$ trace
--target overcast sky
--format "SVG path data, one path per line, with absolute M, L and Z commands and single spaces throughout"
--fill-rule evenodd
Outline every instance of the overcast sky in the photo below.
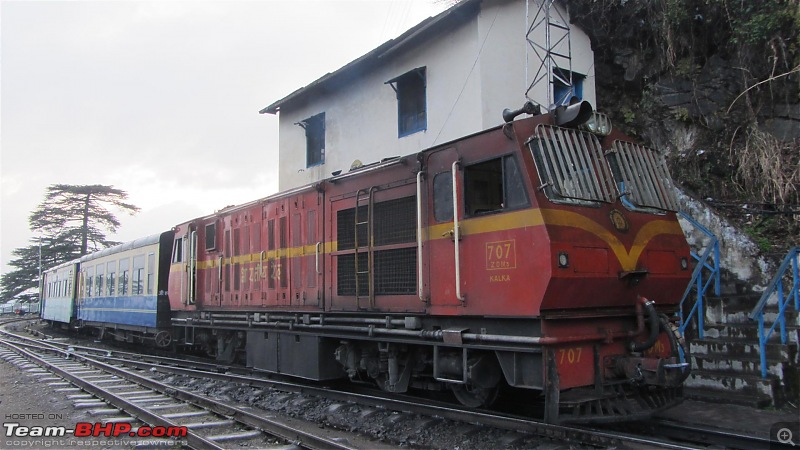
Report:
M 277 188 L 278 117 L 258 114 L 259 109 L 345 64 L 445 8 L 443 0 L 323 1 L 90 1 L 0 1 L 0 178 L 1 182 L 0 271 L 5 272 L 13 249 L 26 245 L 32 236 L 26 219 L 42 200 L 48 184 L 110 184 L 129 193 L 131 201 L 143 210 L 136 216 L 119 215 L 123 226 L 112 239 L 125 241 L 163 231 L 182 221 L 274 193 Z

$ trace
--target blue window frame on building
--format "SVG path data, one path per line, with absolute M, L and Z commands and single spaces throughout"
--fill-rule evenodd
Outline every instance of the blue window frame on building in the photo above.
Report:
M 398 137 L 406 136 L 417 132 L 426 130 L 427 126 L 426 81 L 426 67 L 419 67 L 403 74 L 388 81 L 384 84 L 389 84 L 395 91 L 398 103 Z
M 570 71 L 562 69 L 555 69 L 553 80 L 553 97 L 555 105 L 568 105 L 573 97 L 576 97 L 578 101 L 583 100 L 583 84 L 585 79 L 585 75 L 573 72 L 571 72 L 571 86 L 567 82 L 570 78 Z

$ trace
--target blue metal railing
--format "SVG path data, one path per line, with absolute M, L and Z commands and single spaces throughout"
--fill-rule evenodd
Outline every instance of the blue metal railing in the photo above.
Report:
M 691 280 L 686 289 L 681 299 L 679 313 L 680 324 L 678 331 L 683 335 L 693 316 L 697 316 L 698 337 L 702 340 L 704 333 L 704 314 L 703 299 L 709 287 L 714 283 L 714 294 L 720 296 L 720 256 L 719 241 L 715 235 L 683 211 L 678 214 L 711 239 L 701 256 L 692 250 L 691 255 L 697 262 L 693 271 Z M 686 314 L 684 305 L 690 298 L 690 294 L 693 289 L 697 290 L 694 303 Z M 708 272 L 707 278 L 703 278 L 704 270 Z
M 760 352 L 761 373 L 763 378 L 767 378 L 766 347 L 769 338 L 774 331 L 777 325 L 780 325 L 781 343 L 786 344 L 787 340 L 785 310 L 793 296 L 795 311 L 800 311 L 800 276 L 798 276 L 798 257 L 800 253 L 800 247 L 794 247 L 789 252 L 757 304 L 749 315 L 750 320 L 758 320 L 758 328 Z M 778 314 L 777 318 L 765 333 L 764 310 L 768 300 L 773 294 L 777 294 L 778 306 Z M 784 294 L 784 278 L 791 268 L 791 288 L 786 296 Z

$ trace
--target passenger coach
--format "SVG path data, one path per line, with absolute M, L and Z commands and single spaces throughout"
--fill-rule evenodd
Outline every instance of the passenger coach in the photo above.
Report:
M 101 338 L 108 334 L 116 340 L 130 342 L 153 342 L 161 348 L 171 344 L 170 310 L 167 295 L 167 286 L 173 231 L 168 231 L 96 252 L 80 258 L 79 284 L 76 299 L 78 326 L 97 329 Z
M 41 298 L 41 318 L 48 321 L 69 326 L 73 325 L 76 318 L 75 295 L 80 264 L 78 259 L 48 269 L 43 275 Z

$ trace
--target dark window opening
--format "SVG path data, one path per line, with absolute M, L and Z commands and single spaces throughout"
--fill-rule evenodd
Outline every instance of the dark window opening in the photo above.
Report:
M 453 220 L 453 207 L 452 184 L 452 174 L 449 172 L 438 173 L 434 178 L 433 186 L 434 192 L 434 215 L 437 222 L 448 222 Z
M 216 223 L 212 223 L 205 226 L 205 250 L 207 251 L 216 250 Z
M 307 149 L 306 147 L 307 161 L 307 167 L 323 164 L 325 159 L 325 114 L 324 112 L 308 118 L 298 123 L 305 130 Z
M 515 159 L 511 156 L 502 157 L 465 167 L 464 174 L 466 215 L 470 216 L 516 208 L 528 205 L 528 200 L 523 181 Z
M 183 262 L 183 239 L 180 237 L 175 239 L 174 243 L 173 252 L 173 256 L 172 263 L 178 263 Z
M 398 134 L 400 138 L 427 129 L 426 86 L 426 67 L 420 67 L 391 80 L 386 82 L 395 90 L 398 102 Z

